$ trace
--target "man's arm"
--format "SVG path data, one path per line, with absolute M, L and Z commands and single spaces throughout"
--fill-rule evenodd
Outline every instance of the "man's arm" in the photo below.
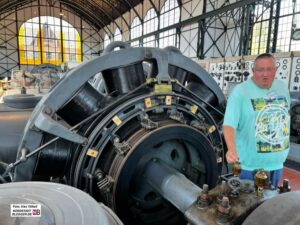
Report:
M 224 135 L 226 143 L 228 150 L 226 154 L 226 158 L 228 163 L 233 163 L 238 161 L 238 157 L 236 148 L 235 137 L 235 130 L 234 128 L 230 126 L 224 125 L 223 128 Z

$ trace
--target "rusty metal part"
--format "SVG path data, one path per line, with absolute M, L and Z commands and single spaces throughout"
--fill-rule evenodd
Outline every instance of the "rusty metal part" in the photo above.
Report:
M 234 164 L 233 162 L 233 166 L 232 171 L 234 176 L 238 177 L 240 175 L 241 171 L 241 164 L 239 162 L 235 162 Z
M 234 198 L 237 198 L 239 195 L 239 190 L 241 187 L 241 180 L 237 177 L 233 177 L 228 180 L 228 185 L 231 189 L 230 196 Z
M 222 224 L 227 225 L 232 224 L 236 225 L 241 224 L 248 215 L 257 207 L 266 200 L 278 195 L 278 192 L 269 190 L 264 190 L 264 195 L 262 198 L 258 198 L 255 193 L 252 192 L 248 193 L 244 192 L 240 192 L 240 195 L 236 198 L 230 198 L 225 197 L 225 201 L 222 201 L 223 206 L 218 205 L 217 201 L 215 201 L 218 197 L 220 193 L 222 188 L 222 183 L 213 189 L 209 191 L 209 195 L 213 200 L 209 206 L 205 208 L 200 208 L 197 204 L 193 204 L 184 214 L 186 218 L 190 225 L 218 225 Z M 226 198 L 230 200 L 230 208 L 226 206 L 227 202 Z M 255 224 L 264 224 L 262 223 L 258 222 Z M 266 224 L 272 224 L 270 223 L 263 223 Z
M 220 190 L 219 194 L 217 198 L 217 202 L 219 205 L 222 201 L 223 197 L 227 197 L 228 193 L 227 192 L 227 185 L 226 181 L 222 181 Z
M 291 192 L 289 191 L 291 191 L 291 187 L 289 185 L 289 180 L 288 179 L 284 179 L 282 185 L 278 187 L 279 191 L 279 193 Z
M 254 177 L 255 177 L 256 192 L 257 196 L 262 197 L 263 195 L 263 191 L 266 186 L 267 186 L 268 178 L 266 171 L 262 169 L 261 169 L 257 171 Z
M 209 187 L 207 184 L 204 184 L 203 187 L 201 194 L 198 197 L 197 202 L 197 206 L 201 208 L 205 208 L 207 207 L 211 204 L 212 200 L 208 193 Z
M 220 204 L 217 205 L 217 222 L 222 223 L 226 223 L 230 222 L 233 218 L 233 214 L 231 212 L 231 207 L 229 203 L 229 198 L 224 196 Z

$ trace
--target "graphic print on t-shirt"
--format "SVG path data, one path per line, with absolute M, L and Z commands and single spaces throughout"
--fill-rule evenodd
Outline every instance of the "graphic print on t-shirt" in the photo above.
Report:
M 257 152 L 260 153 L 266 153 L 283 151 L 289 148 L 289 123 L 290 119 L 288 111 L 288 103 L 286 98 L 282 96 L 269 95 L 269 98 L 263 98 L 251 99 L 251 101 L 253 108 L 257 113 L 255 123 L 255 133 Z

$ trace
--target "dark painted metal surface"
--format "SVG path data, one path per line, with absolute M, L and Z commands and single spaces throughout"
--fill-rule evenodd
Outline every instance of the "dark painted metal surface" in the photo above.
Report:
M 281 194 L 265 202 L 253 211 L 253 213 L 246 219 L 242 225 L 272 224 L 273 225 L 296 225 L 300 224 L 300 203 L 299 205 L 300 199 L 300 191 L 295 191 L 297 192 L 292 192 Z
M 31 115 L 32 109 L 26 110 L 20 110 L 8 107 L 4 104 L 0 104 L 0 161 L 7 163 L 11 163 L 15 161 L 16 157 L 17 150 L 26 124 Z

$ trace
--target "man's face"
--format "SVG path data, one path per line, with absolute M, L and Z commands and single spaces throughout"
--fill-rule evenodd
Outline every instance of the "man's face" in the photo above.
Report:
M 262 88 L 266 89 L 271 87 L 272 83 L 275 78 L 276 72 L 276 66 L 273 59 L 271 58 L 260 58 L 262 59 L 258 59 L 256 62 L 255 68 L 253 68 L 253 78 L 252 78 L 255 84 Z

